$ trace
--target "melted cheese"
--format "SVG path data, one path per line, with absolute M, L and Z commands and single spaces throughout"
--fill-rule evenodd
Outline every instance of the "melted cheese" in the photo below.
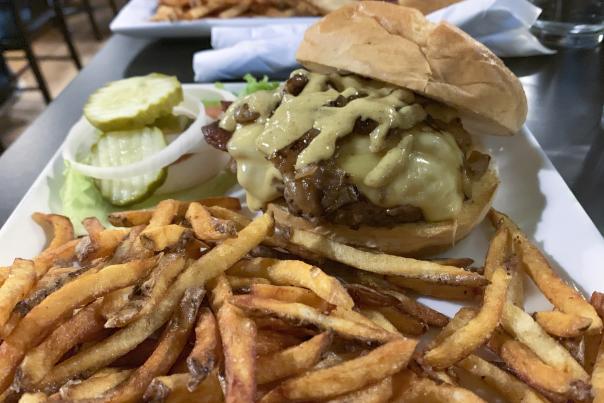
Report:
M 354 135 L 347 138 L 339 148 L 337 159 L 338 166 L 350 174 L 352 182 L 356 185 L 360 192 L 374 204 L 385 207 L 395 207 L 402 204 L 408 204 L 421 208 L 426 221 L 440 221 L 454 218 L 459 212 L 463 203 L 461 166 L 462 162 L 462 155 L 453 137 L 447 133 L 437 133 L 430 131 L 414 130 L 410 133 L 405 135 L 402 140 L 386 153 L 374 153 L 370 151 L 370 141 L 367 136 Z M 376 186 L 371 181 L 371 177 L 383 180 L 382 186 Z M 404 158 L 392 158 L 401 156 Z
M 281 174 L 267 159 L 278 151 L 299 139 L 312 128 L 320 132 L 298 156 L 295 166 L 297 171 L 326 159 L 335 157 L 339 166 L 348 173 L 360 192 L 376 205 L 390 207 L 407 204 L 421 208 L 427 221 L 437 221 L 451 219 L 457 215 L 463 202 L 461 165 L 463 161 L 463 154 L 450 134 L 435 131 L 422 123 L 427 115 L 423 107 L 415 102 L 415 97 L 410 91 L 354 76 L 325 75 L 298 70 L 291 74 L 305 74 L 309 81 L 298 96 L 284 94 L 282 89 L 257 92 L 239 100 L 228 109 L 220 123 L 221 128 L 235 132 L 228 145 L 229 152 L 237 162 L 237 174 L 239 182 L 246 190 L 250 207 L 256 209 L 281 196 L 280 188 Z M 236 109 L 245 103 L 261 116 L 252 124 L 237 124 L 234 115 Z M 358 118 L 362 120 L 372 119 L 378 126 L 368 135 L 350 135 Z M 328 106 L 340 96 L 347 97 L 363 94 L 342 107 Z M 397 135 L 391 135 L 390 129 L 398 129 Z

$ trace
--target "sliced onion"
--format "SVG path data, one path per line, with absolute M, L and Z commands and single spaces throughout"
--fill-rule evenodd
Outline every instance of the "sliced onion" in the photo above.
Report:
M 69 162 L 74 169 L 87 176 L 99 179 L 116 179 L 140 175 L 163 168 L 173 163 L 185 154 L 198 151 L 205 148 L 212 148 L 205 141 L 201 133 L 201 127 L 208 123 L 209 119 L 205 112 L 202 102 L 185 92 L 184 102 L 174 108 L 173 112 L 178 115 L 183 115 L 195 119 L 190 126 L 163 150 L 145 159 L 132 164 L 113 167 L 98 167 L 82 163 L 77 161 L 77 153 L 88 152 L 97 141 L 101 133 L 96 129 L 83 117 L 73 126 L 68 135 L 63 148 L 63 159 Z M 221 98 L 225 98 L 223 90 L 214 92 Z

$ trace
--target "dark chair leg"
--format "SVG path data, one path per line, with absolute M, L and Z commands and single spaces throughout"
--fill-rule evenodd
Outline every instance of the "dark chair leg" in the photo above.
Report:
M 15 24 L 23 42 L 23 49 L 28 60 L 29 65 L 34 75 L 40 90 L 46 103 L 50 103 L 52 99 L 45 80 L 42 74 L 31 46 L 29 35 L 21 19 L 20 12 L 20 7 L 16 0 L 12 0 L 11 3 Z
M 78 70 L 81 70 L 82 66 L 78 53 L 72 40 L 72 37 L 66 23 L 65 18 L 60 0 L 54 0 L 52 1 L 55 14 L 55 19 L 63 36 L 65 42 L 68 48 L 68 50 L 73 61 Z
M 40 69 L 34 54 L 28 41 L 24 47 L 24 51 L 28 60 L 30 66 L 38 84 L 40 90 L 46 103 L 49 104 L 52 99 L 45 80 Z
M 108 0 L 114 16 L 116 16 L 118 12 L 117 5 L 115 0 Z
M 81 0 L 84 9 L 88 16 L 94 35 L 97 40 L 98 41 L 102 40 L 102 35 L 100 31 L 94 15 L 94 11 L 90 3 L 90 0 Z

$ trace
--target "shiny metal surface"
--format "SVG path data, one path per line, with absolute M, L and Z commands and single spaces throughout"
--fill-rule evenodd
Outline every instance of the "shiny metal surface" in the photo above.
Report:
M 600 230 L 604 235 L 604 132 L 602 121 L 604 98 L 604 52 L 600 49 L 562 50 L 556 55 L 504 60 L 506 64 L 519 76 L 526 90 L 529 103 L 528 126 L 576 196 Z M 177 75 L 182 82 L 191 82 L 193 77 L 191 64 L 193 52 L 209 46 L 208 38 L 152 41 L 115 35 L 107 44 L 47 109 L 0 158 L 0 223 L 4 222 L 60 145 L 69 129 L 81 115 L 81 108 L 91 92 L 109 80 L 157 71 Z

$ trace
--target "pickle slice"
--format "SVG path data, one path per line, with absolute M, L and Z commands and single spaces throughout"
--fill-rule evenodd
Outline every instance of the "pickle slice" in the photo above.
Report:
M 183 100 L 183 93 L 181 85 L 176 77 L 153 73 L 146 76 L 134 77 L 112 82 L 94 92 L 89 98 L 84 108 L 84 114 L 90 123 L 103 132 L 117 131 L 143 127 L 152 123 L 161 116 L 171 113 L 172 109 Z
M 111 132 L 104 134 L 93 148 L 90 157 L 90 164 L 101 167 L 128 165 L 142 160 L 158 152 L 167 146 L 163 133 L 156 127 L 142 129 Z M 118 206 L 126 206 L 143 200 L 150 196 L 165 180 L 167 173 L 167 167 L 141 175 L 119 179 L 97 179 L 95 182 L 103 197 L 112 204 Z

